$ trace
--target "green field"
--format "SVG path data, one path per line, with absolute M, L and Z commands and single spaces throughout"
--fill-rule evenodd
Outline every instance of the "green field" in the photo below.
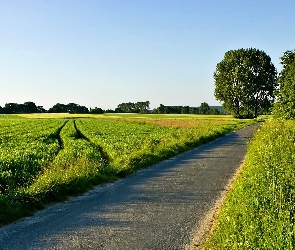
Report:
M 216 227 L 213 233 L 205 244 L 204 249 L 295 249 L 295 173 L 294 169 L 295 159 L 295 122 L 291 120 L 287 121 L 270 119 L 265 122 L 261 128 L 256 134 L 254 139 L 249 146 L 245 163 L 240 174 L 234 184 L 219 212 L 216 223 Z
M 84 116 L 65 114 L 34 114 L 32 115 L 11 115 L 0 116 L 0 224 L 2 225 L 29 214 L 51 202 L 63 200 L 69 196 L 83 193 L 97 184 L 114 181 L 119 178 L 124 177 L 140 169 L 154 164 L 222 136 L 232 131 L 245 126 L 254 122 L 253 120 L 240 120 L 227 116 L 159 115 L 88 115 Z

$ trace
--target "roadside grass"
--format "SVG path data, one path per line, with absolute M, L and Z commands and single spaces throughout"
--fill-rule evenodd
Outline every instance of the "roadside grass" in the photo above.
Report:
M 31 215 L 36 209 L 40 209 L 52 202 L 66 200 L 69 196 L 81 194 L 96 185 L 111 182 L 128 175 L 142 168 L 147 167 L 220 137 L 228 133 L 256 122 L 255 120 L 221 119 L 215 119 L 169 118 L 157 117 L 157 119 L 145 118 L 136 119 L 132 118 L 116 119 L 105 117 L 107 119 L 79 118 L 70 115 L 68 122 L 65 118 L 61 122 L 67 121 L 60 131 L 56 126 L 59 135 L 54 136 L 55 143 L 60 139 L 61 150 L 49 163 L 41 167 L 40 173 L 31 180 L 5 193 L 0 194 L 0 226 L 4 225 L 24 216 Z M 34 136 L 34 129 L 41 130 L 34 123 L 42 124 L 48 120 L 33 119 L 29 131 Z M 34 118 L 39 116 L 32 115 L 27 117 Z M 85 126 L 89 121 L 89 130 Z M 15 128 L 16 135 L 20 127 Z M 59 114 L 56 118 L 64 118 Z M 13 123 L 21 125 L 21 121 Z M 28 123 L 28 119 L 21 119 Z M 26 137 L 25 132 L 21 135 Z M 21 147 L 18 153 L 22 152 Z M 104 125 L 99 128 L 99 124 Z M 102 116 L 93 116 L 97 118 Z
M 224 203 L 220 209 L 216 221 L 215 228 L 204 244 L 203 249 L 295 249 L 295 156 L 295 121 L 283 121 L 272 119 L 267 120 L 256 134 L 253 141 L 249 145 L 245 162 L 241 172 L 227 196 Z

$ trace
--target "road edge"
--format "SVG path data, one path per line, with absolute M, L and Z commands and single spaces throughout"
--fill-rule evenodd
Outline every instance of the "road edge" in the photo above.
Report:
M 212 207 L 205 216 L 201 223 L 196 227 L 195 232 L 193 238 L 190 243 L 185 249 L 188 250 L 204 250 L 204 244 L 207 239 L 212 233 L 215 230 L 216 226 L 217 218 L 220 211 L 220 209 L 224 202 L 228 194 L 231 190 L 237 179 L 241 173 L 244 167 L 247 154 L 247 151 L 246 153 L 243 160 L 240 165 L 237 169 L 224 188 L 216 202 L 214 203 Z M 251 142 L 252 141 L 254 136 L 261 124 L 259 124 L 257 128 L 253 130 L 252 138 L 251 138 L 249 142 Z

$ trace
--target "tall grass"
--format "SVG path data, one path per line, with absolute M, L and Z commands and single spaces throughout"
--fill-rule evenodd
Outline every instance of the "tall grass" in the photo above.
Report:
M 295 217 L 295 121 L 281 121 L 273 119 L 269 119 L 256 134 L 254 139 L 249 146 L 245 164 L 242 171 L 226 199 L 224 204 L 221 209 L 216 222 L 216 228 L 203 247 L 206 249 L 295 249 L 295 243 L 294 227 Z

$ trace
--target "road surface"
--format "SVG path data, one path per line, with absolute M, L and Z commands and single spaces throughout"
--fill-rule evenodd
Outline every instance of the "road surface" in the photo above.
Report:
M 39 249 L 96 249 L 107 250 L 123 249 L 171 250 L 188 249 L 203 223 L 205 218 L 215 205 L 217 200 L 222 196 L 223 191 L 238 169 L 245 156 L 247 142 L 258 125 L 254 125 L 235 132 L 210 143 L 138 172 L 127 178 L 122 179 L 114 183 L 98 187 L 82 196 L 75 197 L 63 203 L 51 206 L 44 210 L 37 212 L 34 216 L 24 219 L 0 229 L 0 249 L 18 250 Z

